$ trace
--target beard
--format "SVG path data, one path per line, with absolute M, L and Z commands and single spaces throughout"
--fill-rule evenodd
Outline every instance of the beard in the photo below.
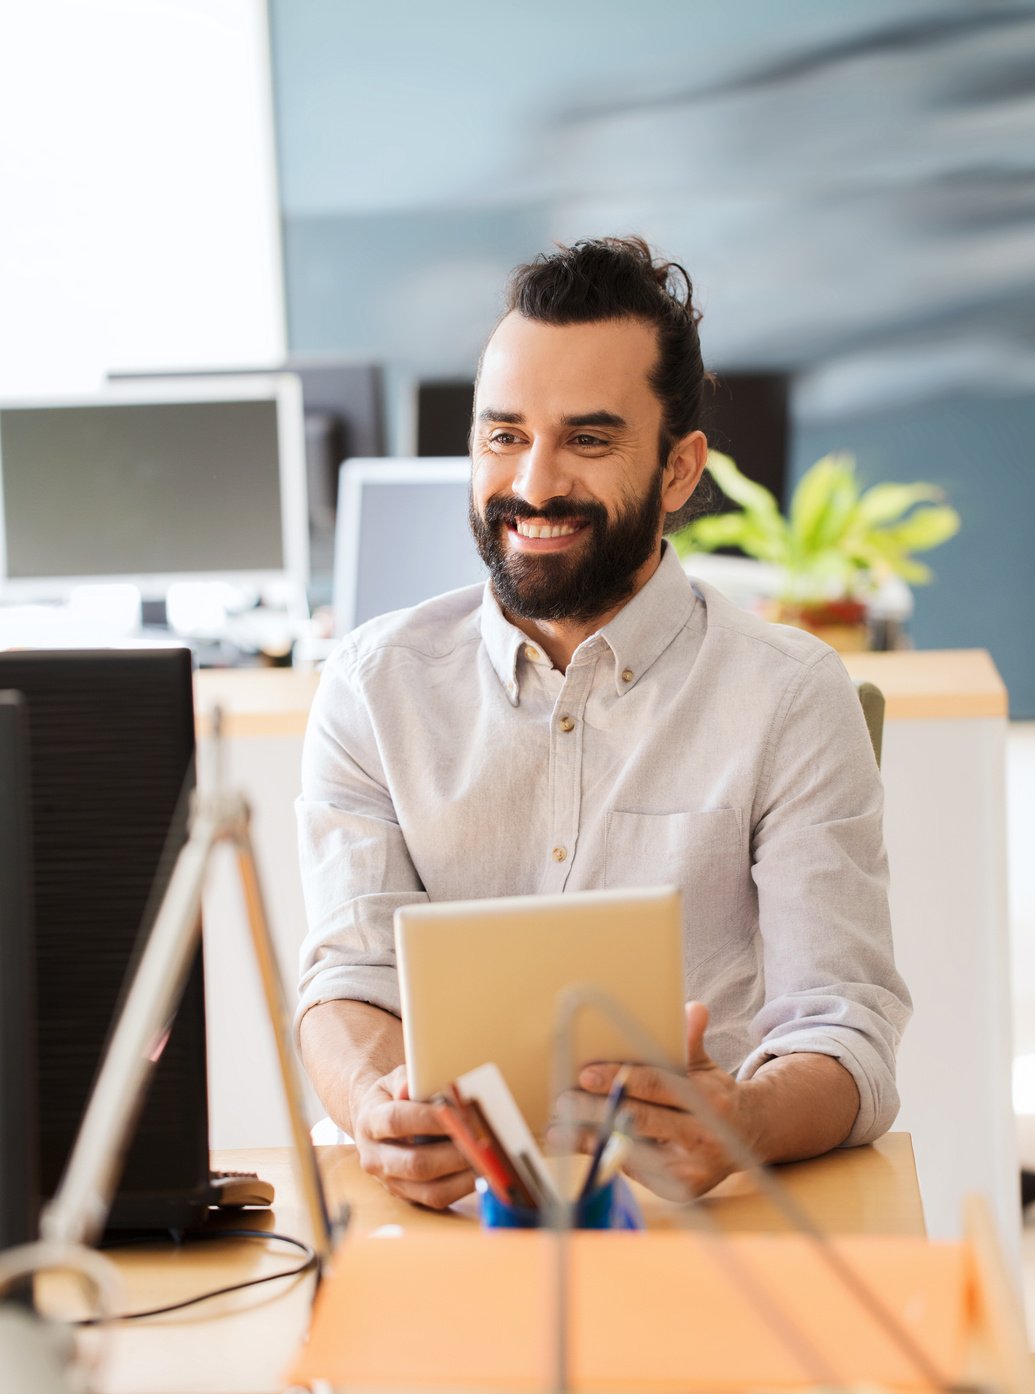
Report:
M 496 496 L 488 501 L 483 515 L 475 506 L 472 492 L 469 496 L 469 521 L 480 556 L 489 570 L 495 594 L 503 609 L 523 619 L 588 622 L 621 605 L 634 591 L 636 574 L 655 552 L 661 508 L 662 474 L 659 469 L 644 496 L 628 500 L 614 519 L 609 518 L 606 508 L 598 502 L 577 503 L 557 497 L 538 510 L 515 496 Z M 525 554 L 509 551 L 504 538 L 505 525 L 518 518 L 554 522 L 576 519 L 586 524 L 581 539 L 570 552 Z

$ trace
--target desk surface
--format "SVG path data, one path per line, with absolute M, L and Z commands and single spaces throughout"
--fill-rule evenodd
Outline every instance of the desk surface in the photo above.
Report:
M 887 720 L 1004 717 L 1007 713 L 1007 691 L 988 653 L 983 650 L 954 650 L 848 654 L 843 657 L 852 678 L 874 681 L 885 694 Z M 319 676 L 314 671 L 277 669 L 211 670 L 200 671 L 195 677 L 195 701 L 202 733 L 207 733 L 208 714 L 215 705 L 223 707 L 226 733 L 233 736 L 274 736 L 301 735 Z
M 118 1328 L 112 1338 L 110 1357 L 95 1384 L 104 1394 L 262 1394 L 281 1389 L 279 1379 L 306 1329 L 314 1280 L 308 1275 L 230 1294 L 183 1311 Z M 923 1234 L 923 1217 L 909 1135 L 892 1133 L 877 1144 L 779 1168 L 782 1181 L 817 1222 L 837 1233 Z M 203 1290 L 294 1267 L 299 1255 L 287 1246 L 229 1239 L 184 1247 L 181 1251 L 134 1249 L 112 1253 L 124 1277 L 126 1302 L 134 1309 L 163 1305 Z M 369 1233 L 389 1225 L 410 1228 L 454 1225 L 459 1233 L 476 1223 L 468 1205 L 444 1216 L 417 1210 L 396 1200 L 360 1170 L 352 1147 L 319 1148 L 330 1201 L 350 1200 L 355 1233 Z M 285 1148 L 213 1154 L 214 1167 L 257 1171 L 277 1187 L 277 1201 L 271 1214 L 252 1212 L 248 1226 L 307 1238 L 308 1227 L 295 1183 L 291 1155 Z M 705 1202 L 717 1223 L 726 1230 L 771 1230 L 785 1227 L 744 1177 L 732 1177 Z M 652 1197 L 644 1201 L 649 1225 L 672 1226 L 677 1222 L 674 1208 Z

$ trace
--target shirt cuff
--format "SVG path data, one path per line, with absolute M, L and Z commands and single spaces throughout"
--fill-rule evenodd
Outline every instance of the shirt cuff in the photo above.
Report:
M 737 1073 L 738 1082 L 749 1080 L 768 1059 L 802 1053 L 826 1055 L 835 1058 L 852 1075 L 859 1093 L 859 1108 L 851 1131 L 840 1145 L 846 1148 L 872 1142 L 887 1132 L 899 1111 L 899 1098 L 893 1075 L 875 1050 L 862 1037 L 804 1030 L 790 1033 L 786 1036 L 766 1039 L 745 1060 Z
M 294 1016 L 293 1026 L 296 1049 L 300 1047 L 300 1029 L 302 1018 L 310 1008 L 328 1001 L 347 1000 L 363 1002 L 401 1018 L 401 1008 L 397 972 L 393 967 L 374 965 L 355 965 L 357 966 L 331 968 L 317 974 L 301 992 Z

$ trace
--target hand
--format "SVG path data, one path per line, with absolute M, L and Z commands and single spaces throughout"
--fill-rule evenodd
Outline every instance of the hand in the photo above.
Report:
M 736 1169 L 720 1144 L 687 1107 L 686 1091 L 678 1075 L 655 1067 L 633 1066 L 627 1079 L 623 1108 L 629 1111 L 636 1141 L 622 1169 L 631 1177 L 668 1199 L 681 1200 L 704 1193 Z M 688 1073 L 713 1110 L 742 1135 L 750 1147 L 753 1138 L 745 1135 L 746 1112 L 743 1105 L 745 1087 L 714 1063 L 703 1048 L 709 1012 L 702 1002 L 687 1003 Z M 612 1063 L 588 1065 L 580 1072 L 577 1114 L 580 1123 L 598 1121 L 604 1114 L 606 1097 L 620 1065 Z M 592 1152 L 598 1137 L 591 1127 L 580 1130 L 579 1151 Z
M 373 1082 L 361 1097 L 353 1113 L 353 1130 L 361 1165 L 365 1171 L 377 1177 L 390 1192 L 406 1200 L 435 1209 L 444 1209 L 474 1188 L 474 1174 L 452 1142 L 443 1137 L 441 1141 L 414 1143 L 415 1138 L 441 1135 L 441 1128 L 431 1104 L 409 1100 L 405 1066 L 400 1066 Z

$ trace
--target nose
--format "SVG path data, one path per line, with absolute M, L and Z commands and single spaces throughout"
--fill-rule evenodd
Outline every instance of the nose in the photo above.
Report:
M 573 481 L 563 459 L 563 453 L 546 441 L 534 440 L 519 457 L 515 464 L 512 488 L 515 495 L 523 499 L 533 508 L 540 508 L 554 498 L 565 497 L 572 491 Z

